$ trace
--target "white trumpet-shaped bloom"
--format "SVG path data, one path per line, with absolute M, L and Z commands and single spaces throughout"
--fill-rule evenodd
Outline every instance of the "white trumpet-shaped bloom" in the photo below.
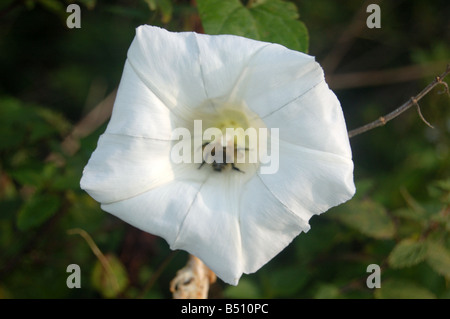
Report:
M 323 71 L 313 57 L 278 45 L 230 35 L 210 36 L 191 32 L 173 33 L 157 27 L 141 26 L 136 30 L 136 36 L 129 49 L 111 119 L 83 173 L 81 187 L 101 204 L 102 209 L 140 229 L 164 238 L 172 249 L 182 249 L 198 257 L 225 282 L 236 285 L 242 274 L 255 272 L 281 251 L 300 233 L 308 231 L 310 218 L 350 199 L 354 195 L 353 165 L 344 117 L 338 99 L 325 83 Z M 241 157 L 254 150 L 245 148 L 242 134 L 231 140 L 222 137 L 214 142 L 202 136 L 196 147 L 195 140 L 209 127 L 243 129 L 254 128 L 262 141 L 261 129 L 267 129 L 266 153 L 258 155 L 256 161 L 228 162 L 216 169 L 210 161 L 201 165 L 193 160 L 207 145 L 230 146 Z M 185 146 L 191 161 L 174 161 L 174 146 Z M 173 132 L 180 128 L 192 136 L 181 145 L 179 136 Z M 278 161 L 274 170 L 263 174 L 262 169 L 272 164 L 267 161 L 270 155 Z M 201 121 L 202 129 L 195 128 L 194 121 Z

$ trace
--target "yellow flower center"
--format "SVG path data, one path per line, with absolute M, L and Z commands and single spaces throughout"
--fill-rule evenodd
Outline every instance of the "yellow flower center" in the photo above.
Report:
M 236 104 L 216 103 L 210 103 L 204 107 L 211 112 L 205 112 L 198 117 L 202 120 L 202 158 L 210 164 L 212 164 L 215 170 L 221 170 L 227 166 L 229 166 L 235 170 L 253 170 L 259 166 L 258 153 L 258 137 L 260 128 L 265 128 L 263 121 L 243 103 Z M 214 108 L 210 107 L 214 104 Z

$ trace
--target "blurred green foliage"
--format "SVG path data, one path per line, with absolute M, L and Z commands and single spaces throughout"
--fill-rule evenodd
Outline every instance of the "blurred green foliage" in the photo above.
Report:
M 226 1 L 218 0 L 197 0 L 198 8 L 200 16 L 205 33 L 210 34 L 232 34 L 268 42 L 272 42 L 281 44 L 291 49 L 303 52 L 307 52 L 308 48 L 308 35 L 306 27 L 302 21 L 298 20 L 299 15 L 296 7 L 293 3 L 279 0 L 263 1 L 248 1 L 246 5 L 239 0 L 230 0 Z
M 443 67 L 434 74 L 444 71 L 450 59 L 448 17 L 449 1 L 381 1 L 382 28 L 360 30 L 335 69 L 327 73 L 327 59 L 336 52 L 336 40 L 347 33 L 356 13 L 371 3 L 358 1 L 204 0 L 151 0 L 79 1 L 82 12 L 81 29 L 69 29 L 65 26 L 66 8 L 71 1 L 41 0 L 10 1 L 0 3 L 0 57 L 2 73 L 0 87 L 0 298 L 169 298 L 169 281 L 186 261 L 186 252 L 173 254 L 163 240 L 141 232 L 101 211 L 98 204 L 79 188 L 81 172 L 106 125 L 91 127 L 92 133 L 68 145 L 68 136 L 80 125 L 80 121 L 118 85 L 127 51 L 136 27 L 142 24 L 159 25 L 173 31 L 191 30 L 213 34 L 230 33 L 279 43 L 296 50 L 307 51 L 323 63 L 327 75 L 437 63 Z M 435 129 L 428 128 L 412 109 L 387 125 L 352 139 L 357 193 L 353 200 L 311 220 L 311 231 L 297 237 L 291 245 L 255 274 L 244 276 L 236 288 L 219 282 L 211 287 L 211 298 L 450 298 L 450 157 L 449 146 L 450 116 L 449 99 L 440 86 L 420 102 L 422 112 Z M 390 111 L 417 93 L 433 79 L 429 71 L 427 76 L 419 76 L 403 82 L 391 82 L 387 79 L 385 85 L 350 87 L 336 91 L 344 110 L 349 128 L 360 126 Z M 86 231 L 109 262 L 110 270 L 106 270 L 86 240 L 68 233 L 74 227 Z M 69 264 L 78 264 L 81 268 L 81 289 L 69 289 L 66 285 Z M 381 289 L 369 289 L 366 285 L 369 264 L 381 265 Z

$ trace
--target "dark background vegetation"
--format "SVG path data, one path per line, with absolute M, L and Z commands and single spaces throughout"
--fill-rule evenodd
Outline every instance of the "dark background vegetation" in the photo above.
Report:
M 140 231 L 101 211 L 98 204 L 79 188 L 81 173 L 108 118 L 102 112 L 91 114 L 118 86 L 127 51 L 138 25 L 145 24 L 158 25 L 173 31 L 203 31 L 195 0 L 143 0 L 81 1 L 81 29 L 68 29 L 65 23 L 67 2 L 48 0 L 2 1 L 0 10 L 0 298 L 170 298 L 169 282 L 186 261 L 186 252 L 171 252 L 163 240 Z M 354 160 L 357 194 L 353 200 L 313 219 L 311 231 L 296 238 L 290 246 L 255 274 L 243 276 L 238 287 L 228 286 L 219 281 L 211 287 L 211 298 L 450 298 L 450 213 L 449 98 L 441 84 L 419 102 L 423 115 L 435 128 L 427 127 L 413 108 L 386 125 L 351 139 Z M 323 66 L 330 86 L 340 99 L 349 130 L 363 125 L 391 111 L 416 94 L 446 68 L 450 60 L 450 3 L 445 0 L 422 1 L 418 0 L 380 1 L 382 29 L 368 29 L 365 25 L 367 5 L 376 1 L 294 0 L 309 33 L 309 51 Z M 115 278 L 110 278 L 84 237 L 67 232 L 72 229 L 83 229 L 111 263 Z M 366 285 L 368 264 L 381 265 L 382 289 L 369 289 Z M 77 263 L 81 268 L 81 289 L 68 289 L 66 266 Z

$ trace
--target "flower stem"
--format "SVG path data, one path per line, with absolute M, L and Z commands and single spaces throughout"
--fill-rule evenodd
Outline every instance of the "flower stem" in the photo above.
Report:
M 170 284 L 170 290 L 172 293 L 174 299 L 207 299 L 210 285 L 216 281 L 216 274 L 208 268 L 201 260 L 191 254 L 186 266 L 178 271 L 175 277 Z
M 114 273 L 108 260 L 95 243 L 91 236 L 84 230 L 79 228 L 75 228 L 73 229 L 69 229 L 66 234 L 72 235 L 77 234 L 81 236 L 87 243 L 91 249 L 94 254 L 98 259 L 109 276 L 113 279 L 112 281 L 114 285 L 118 288 L 119 284 L 117 279 Z

